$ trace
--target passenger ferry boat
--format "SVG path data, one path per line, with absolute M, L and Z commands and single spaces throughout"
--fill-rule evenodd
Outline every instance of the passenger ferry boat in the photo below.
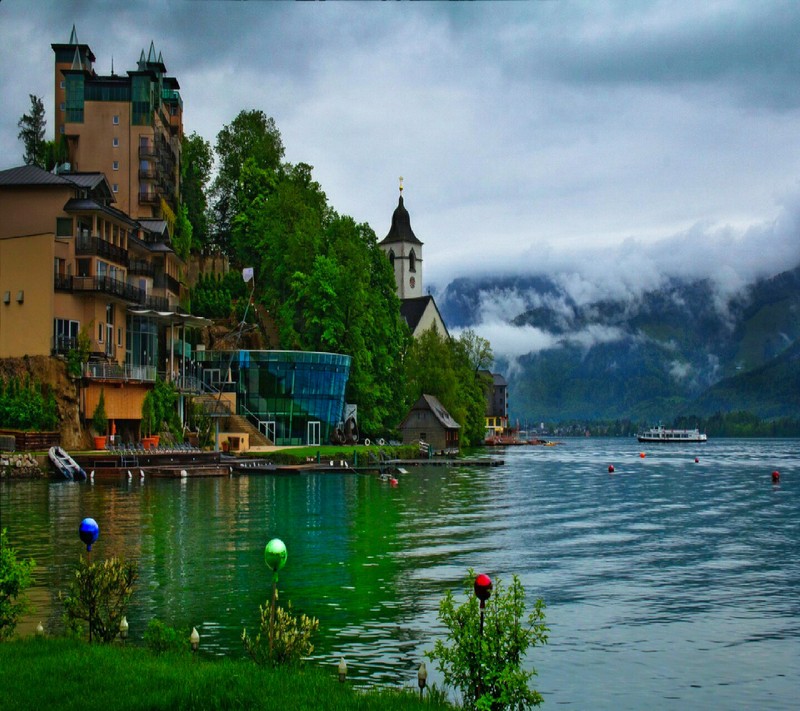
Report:
M 696 428 L 692 430 L 680 429 L 667 429 L 663 425 L 659 425 L 644 432 L 638 435 L 638 442 L 659 443 L 668 443 L 679 442 L 690 443 L 707 442 L 707 435 L 699 432 Z

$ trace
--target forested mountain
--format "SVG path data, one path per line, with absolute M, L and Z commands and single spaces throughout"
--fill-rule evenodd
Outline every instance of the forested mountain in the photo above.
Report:
M 492 336 L 499 369 L 505 369 L 508 380 L 511 419 L 551 420 L 628 418 L 650 421 L 686 414 L 710 415 L 717 411 L 748 410 L 764 418 L 798 414 L 800 385 L 800 266 L 730 293 L 721 290 L 714 281 L 669 279 L 660 289 L 642 292 L 636 299 L 610 298 L 578 303 L 556 278 L 538 276 L 491 279 L 460 279 L 451 283 L 438 301 L 449 326 L 474 328 L 479 334 L 486 321 L 486 303 L 510 305 L 522 304 L 522 308 L 504 314 L 505 327 L 519 339 L 527 337 L 531 343 L 530 351 L 504 355 L 503 343 Z

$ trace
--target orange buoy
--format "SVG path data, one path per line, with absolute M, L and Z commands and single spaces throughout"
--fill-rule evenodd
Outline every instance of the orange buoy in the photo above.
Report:
M 398 484 L 398 480 L 395 478 L 391 478 L 390 480 L 390 484 L 392 487 L 396 487 Z
M 644 458 L 646 457 L 646 453 L 644 452 L 640 452 L 640 458 Z
M 614 473 L 615 471 L 615 469 L 613 465 L 609 465 L 608 468 L 608 472 L 610 473 Z
M 773 483 L 778 483 L 780 480 L 780 475 L 779 471 L 776 470 L 772 472 L 771 478 Z

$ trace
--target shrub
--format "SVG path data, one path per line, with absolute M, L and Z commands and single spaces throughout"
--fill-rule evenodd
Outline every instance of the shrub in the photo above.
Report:
M 529 615 L 525 619 L 525 591 L 517 576 L 513 576 L 511 586 L 505 591 L 499 578 L 494 583 L 492 595 L 486 603 L 484 627 L 481 636 L 479 600 L 472 593 L 474 573 L 471 569 L 465 581 L 468 600 L 457 607 L 452 591 L 448 591 L 440 604 L 438 616 L 448 630 L 444 640 L 437 640 L 433 650 L 424 654 L 436 664 L 446 684 L 460 691 L 465 708 L 492 711 L 503 709 L 529 709 L 542 703 L 543 699 L 539 693 L 529 687 L 528 682 L 536 673 L 534 669 L 527 671 L 521 667 L 527 648 L 546 643 L 548 629 L 544 623 L 544 602 L 538 599 Z
M 319 627 L 319 620 L 302 614 L 298 616 L 293 615 L 290 602 L 287 610 L 276 606 L 272 654 L 270 655 L 269 642 L 270 620 L 270 601 L 267 600 L 264 606 L 259 606 L 260 614 L 260 628 L 255 638 L 249 637 L 245 628 L 242 634 L 242 640 L 246 651 L 259 666 L 297 665 L 315 649 L 310 639 Z
M 96 435 L 102 437 L 106 435 L 108 427 L 108 420 L 105 407 L 104 389 L 101 389 L 98 401 L 92 416 L 92 429 L 95 431 Z
M 144 640 L 148 649 L 157 654 L 172 652 L 188 651 L 190 648 L 189 635 L 189 631 L 182 632 L 156 619 L 154 619 L 149 622 L 146 630 L 144 634 Z
M 32 559 L 18 561 L 16 557 L 16 550 L 9 545 L 6 529 L 1 529 L 0 534 L 0 641 L 10 638 L 14 633 L 18 619 L 30 609 L 25 593 L 32 580 L 31 572 L 35 565 Z
M 69 632 L 79 632 L 83 630 L 82 622 L 87 622 L 89 627 L 89 641 L 96 637 L 102 642 L 111 642 L 118 634 L 120 621 L 126 613 L 138 573 L 136 564 L 123 561 L 115 557 L 107 560 L 91 563 L 82 556 L 67 594 L 63 598 L 66 625 Z

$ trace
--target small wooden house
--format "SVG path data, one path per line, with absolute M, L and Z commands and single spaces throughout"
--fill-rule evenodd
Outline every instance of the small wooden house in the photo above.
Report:
M 459 449 L 459 434 L 460 426 L 434 396 L 423 394 L 413 406 L 399 427 L 404 444 L 411 444 L 420 441 L 428 443 L 432 451 L 446 453 L 457 453 Z

